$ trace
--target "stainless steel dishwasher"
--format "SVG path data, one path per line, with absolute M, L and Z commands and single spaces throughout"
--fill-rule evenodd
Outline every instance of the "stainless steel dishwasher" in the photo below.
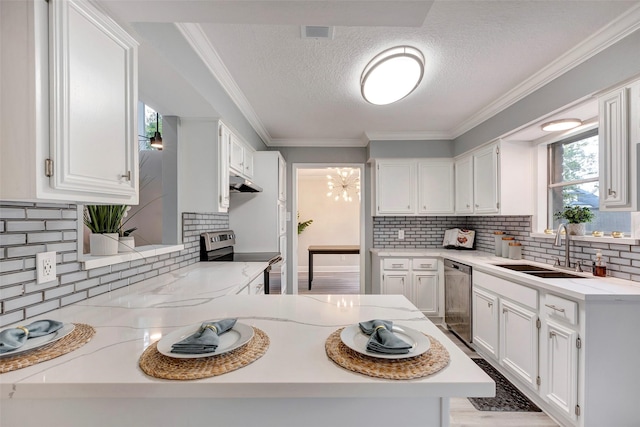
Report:
M 471 267 L 445 258 L 444 263 L 445 310 L 445 323 L 448 329 L 452 332 L 468 345 L 472 342 L 472 300 L 471 296 L 472 290 L 472 271 Z

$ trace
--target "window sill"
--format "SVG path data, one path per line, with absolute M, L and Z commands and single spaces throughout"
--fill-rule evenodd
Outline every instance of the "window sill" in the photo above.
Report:
M 577 241 L 596 242 L 615 244 L 640 245 L 640 240 L 631 237 L 615 238 L 608 236 L 599 237 L 587 236 L 571 236 L 571 240 Z M 530 237 L 537 238 L 551 239 L 555 239 L 556 234 L 536 233 L 530 233 Z
M 181 245 L 150 245 L 137 247 L 131 252 L 107 256 L 95 256 L 85 255 L 80 261 L 82 265 L 82 270 L 88 270 L 124 262 L 152 257 L 168 253 L 180 251 L 184 249 L 184 245 L 180 244 Z

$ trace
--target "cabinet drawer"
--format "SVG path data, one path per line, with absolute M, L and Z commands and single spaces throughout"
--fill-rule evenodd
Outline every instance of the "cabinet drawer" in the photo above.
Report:
M 547 316 L 555 319 L 562 320 L 570 324 L 575 325 L 578 323 L 578 307 L 577 302 L 573 301 L 553 295 L 547 294 L 545 297 L 544 306 L 544 310 Z
M 409 260 L 405 258 L 387 258 L 383 260 L 383 270 L 409 270 Z
M 416 258 L 412 260 L 412 270 L 437 270 L 438 264 L 437 259 L 427 258 Z

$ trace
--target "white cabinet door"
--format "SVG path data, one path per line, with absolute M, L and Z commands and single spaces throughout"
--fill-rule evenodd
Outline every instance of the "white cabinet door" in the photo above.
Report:
M 250 148 L 245 147 L 243 153 L 243 170 L 244 174 L 247 178 L 252 179 L 254 172 L 254 153 Z
M 228 162 L 229 156 L 228 152 L 231 133 L 227 127 L 220 123 L 219 128 L 219 149 L 218 178 L 219 182 L 218 186 L 219 190 L 218 201 L 218 211 L 224 211 L 228 210 L 230 197 L 229 192 L 229 166 Z
M 450 214 L 454 212 L 454 168 L 453 161 L 449 159 L 427 160 L 418 162 L 418 214 Z
M 536 313 L 503 299 L 500 299 L 500 336 L 500 363 L 533 389 L 537 389 L 538 363 L 538 331 L 536 322 L 538 318 Z
M 51 48 L 50 79 L 51 86 L 50 119 L 51 126 L 50 143 L 54 165 L 54 172 L 50 182 L 53 188 L 62 190 L 98 194 L 107 194 L 126 199 L 135 198 L 137 204 L 138 174 L 138 151 L 136 130 L 137 108 L 137 43 L 127 34 L 88 2 L 82 1 L 55 1 L 50 6 L 50 44 Z
M 68 1 L 0 2 L 0 37 L 3 41 L 0 58 L 2 64 L 0 102 L 3 106 L 0 121 L 2 140 L 0 160 L 0 193 L 4 199 L 59 200 L 87 203 L 138 204 L 139 178 L 137 131 L 137 42 L 92 3 L 85 0 Z
M 383 272 L 383 277 L 381 289 L 382 294 L 391 295 L 403 295 L 410 300 L 412 299 L 411 294 L 411 289 L 409 280 L 409 276 L 407 272 L 387 272 Z
M 438 315 L 438 272 L 421 272 L 419 273 L 412 273 L 413 277 L 412 276 L 413 297 L 412 301 L 418 309 L 427 315 Z
M 233 171 L 240 175 L 244 175 L 244 148 L 241 142 L 235 134 L 231 133 L 229 147 L 229 168 Z
M 576 344 L 578 337 L 578 332 L 561 326 L 553 321 L 546 321 L 547 334 L 546 339 L 546 374 L 543 380 L 546 399 L 564 414 L 572 420 L 576 420 L 575 407 L 577 401 L 578 353 Z
M 377 163 L 376 182 L 376 214 L 380 215 L 393 214 L 411 214 L 415 213 L 416 194 L 416 165 L 414 161 L 409 160 L 405 161 L 381 161 Z
M 498 160 L 497 145 L 493 144 L 483 149 L 479 150 L 473 154 L 473 185 L 474 203 L 473 210 L 477 214 L 499 213 L 498 202 L 499 198 L 498 189 Z
M 278 199 L 281 201 L 286 201 L 286 163 L 280 155 L 278 158 Z
M 469 156 L 456 160 L 454 165 L 455 171 L 455 212 L 458 214 L 469 213 L 473 213 L 473 159 L 470 155 Z
M 494 358 L 498 359 L 498 299 L 496 296 L 478 289 L 474 289 L 473 292 L 472 318 L 473 318 L 472 325 L 473 336 L 472 341 L 475 346 L 480 348 L 486 353 Z
M 599 98 L 599 130 L 600 174 L 600 209 L 626 208 L 629 204 L 629 136 L 627 124 L 628 98 L 628 91 L 626 87 L 609 93 Z

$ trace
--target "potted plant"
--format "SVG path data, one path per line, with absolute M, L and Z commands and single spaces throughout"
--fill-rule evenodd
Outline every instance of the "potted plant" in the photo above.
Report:
M 90 249 L 91 255 L 112 255 L 118 253 L 118 246 L 120 231 L 122 228 L 122 221 L 128 209 L 128 205 L 85 205 L 83 221 L 91 232 L 90 239 Z
M 299 221 L 299 212 L 297 213 L 298 223 L 298 234 L 301 234 L 313 221 L 312 219 L 302 222 Z
M 585 233 L 585 223 L 592 221 L 595 216 L 588 206 L 568 205 L 570 206 L 565 206 L 563 210 L 555 213 L 554 216 L 555 219 L 566 219 L 567 221 L 566 227 L 569 235 L 583 236 Z

